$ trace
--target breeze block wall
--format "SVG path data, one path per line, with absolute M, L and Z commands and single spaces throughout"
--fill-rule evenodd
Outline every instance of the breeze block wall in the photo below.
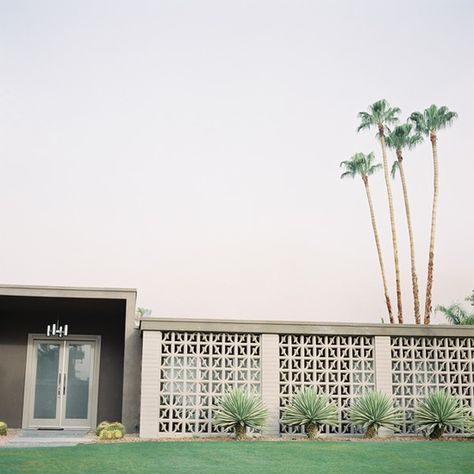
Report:
M 223 434 L 211 423 L 217 401 L 226 391 L 239 386 L 262 395 L 269 415 L 263 434 L 269 436 L 292 436 L 302 433 L 301 428 L 290 428 L 279 423 L 282 411 L 294 393 L 303 387 L 314 386 L 331 397 L 339 407 L 340 421 L 338 426 L 324 429 L 327 435 L 350 435 L 358 432 L 349 424 L 347 413 L 351 402 L 367 391 L 377 389 L 391 395 L 403 411 L 405 419 L 400 434 L 414 434 L 413 415 L 416 404 L 432 390 L 442 388 L 457 396 L 474 414 L 474 327 L 434 326 L 429 327 L 380 325 L 261 322 L 178 320 L 144 318 L 142 322 L 143 339 L 140 437 L 149 438 Z

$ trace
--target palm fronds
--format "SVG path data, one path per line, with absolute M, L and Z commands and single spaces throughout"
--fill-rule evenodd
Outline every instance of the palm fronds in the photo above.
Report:
M 385 99 L 381 99 L 370 105 L 367 112 L 359 112 L 358 116 L 360 120 L 360 124 L 357 129 L 358 132 L 362 130 L 368 129 L 374 126 L 380 129 L 385 130 L 392 125 L 396 125 L 399 121 L 398 116 L 401 110 L 397 107 L 391 107 Z
M 381 168 L 381 164 L 374 164 L 375 157 L 373 152 L 366 154 L 359 152 L 353 155 L 350 160 L 345 160 L 340 163 L 340 167 L 343 167 L 346 171 L 341 175 L 341 179 L 348 177 L 353 178 L 358 175 L 365 179 L 368 176 L 372 175 Z
M 433 104 L 422 112 L 414 112 L 410 115 L 409 119 L 414 125 L 417 132 L 421 134 L 427 135 L 452 125 L 453 121 L 458 117 L 458 113 L 449 110 L 446 106 L 439 107 Z
M 423 141 L 423 137 L 421 133 L 415 131 L 415 127 L 410 123 L 396 126 L 391 132 L 387 134 L 386 139 L 386 143 L 388 147 L 394 149 L 399 150 L 406 149 L 404 148 L 410 149 L 414 147 Z
M 469 314 L 461 305 L 457 304 L 453 304 L 449 306 L 444 306 L 440 305 L 436 306 L 435 310 L 443 314 L 446 319 L 452 324 L 457 325 L 474 325 L 474 314 Z

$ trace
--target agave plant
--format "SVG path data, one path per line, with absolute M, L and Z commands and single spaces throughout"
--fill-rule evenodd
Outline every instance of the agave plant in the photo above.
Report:
M 224 395 L 218 403 L 217 410 L 213 420 L 215 425 L 227 429 L 234 429 L 236 438 L 240 440 L 246 438 L 247 428 L 258 430 L 264 426 L 266 419 L 267 411 L 260 397 L 256 394 L 247 392 L 241 388 L 236 388 Z
M 466 428 L 468 432 L 472 435 L 474 435 L 474 416 L 469 416 L 467 419 L 466 424 Z
M 401 412 L 394 404 L 391 398 L 385 393 L 377 391 L 372 391 L 366 393 L 353 404 L 349 410 L 349 418 L 352 424 L 356 426 L 361 426 L 366 429 L 365 437 L 372 438 L 377 435 L 380 427 L 383 427 L 392 430 L 397 430 L 402 420 Z
M 326 425 L 333 426 L 339 423 L 337 406 L 331 401 L 327 395 L 319 394 L 315 388 L 307 387 L 297 392 L 294 396 L 285 410 L 282 417 L 282 423 L 292 426 L 304 426 L 308 438 L 315 439 L 319 433 L 322 425 Z
M 457 399 L 447 392 L 443 390 L 437 390 L 428 395 L 422 403 L 415 409 L 415 423 L 419 431 L 424 431 L 433 439 L 441 438 L 447 427 L 451 427 L 460 429 L 464 429 L 466 421 L 466 410 L 460 404 Z

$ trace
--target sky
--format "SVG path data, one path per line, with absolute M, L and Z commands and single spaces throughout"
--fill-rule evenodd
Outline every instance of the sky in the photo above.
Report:
M 0 1 L 0 284 L 15 284 L 137 288 L 139 305 L 151 309 L 154 317 L 223 318 L 237 319 L 378 322 L 387 317 L 366 199 L 361 180 L 340 180 L 339 163 L 360 151 L 382 157 L 374 131 L 357 133 L 357 113 L 381 97 L 402 109 L 401 120 L 435 102 L 460 114 L 452 128 L 439 132 L 440 189 L 433 298 L 435 305 L 461 301 L 474 289 L 473 149 L 474 103 L 474 4 L 470 1 L 399 1 L 391 6 L 379 1 L 101 1 Z M 420 291 L 424 302 L 432 193 L 432 160 L 429 142 L 405 154 L 405 165 L 413 216 Z M 401 266 L 405 321 L 413 322 L 408 240 L 400 183 L 397 179 L 393 184 Z M 386 192 L 381 172 L 370 179 L 393 305 L 396 301 Z

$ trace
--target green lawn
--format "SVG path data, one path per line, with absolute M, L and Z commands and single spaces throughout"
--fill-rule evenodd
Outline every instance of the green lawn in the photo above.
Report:
M 120 472 L 137 473 L 273 473 L 359 473 L 474 473 L 474 442 L 435 442 L 413 441 L 371 442 L 303 442 L 293 441 L 271 442 L 193 442 L 150 442 L 84 445 L 75 447 L 54 448 L 0 449 L 0 474 L 17 472 L 32 473 L 116 473 Z

